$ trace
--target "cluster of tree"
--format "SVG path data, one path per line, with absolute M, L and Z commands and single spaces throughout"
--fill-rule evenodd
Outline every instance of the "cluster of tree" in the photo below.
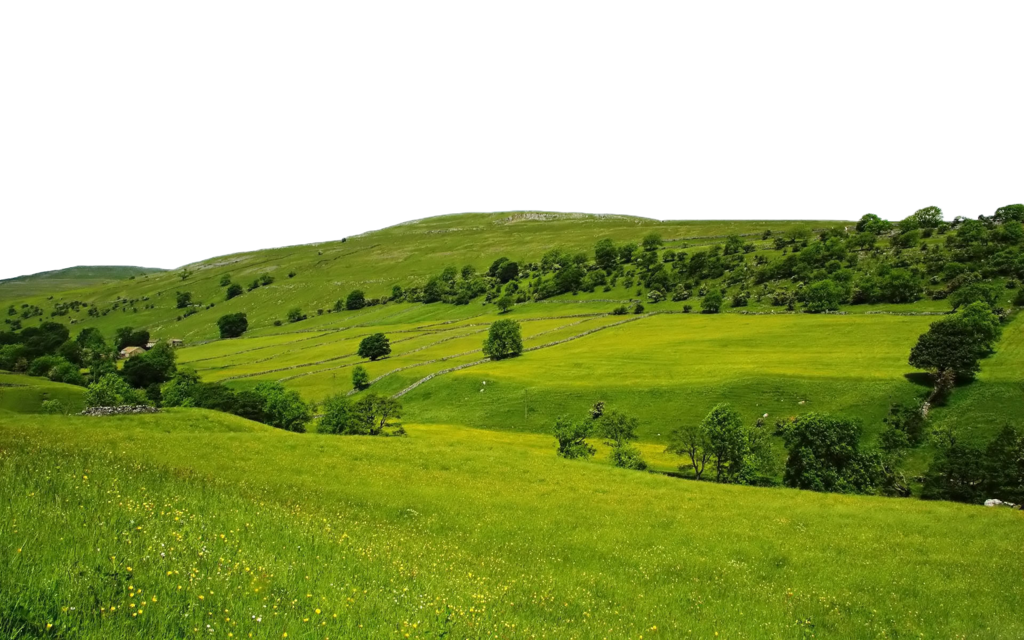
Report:
M 610 457 L 614 466 L 636 470 L 645 470 L 647 466 L 638 447 L 633 444 L 637 437 L 639 422 L 636 418 L 615 410 L 605 411 L 605 402 L 597 402 L 591 409 L 588 417 L 576 419 L 569 416 L 562 416 L 556 419 L 554 427 L 554 435 L 558 444 L 557 455 L 569 459 L 590 458 L 597 450 L 586 440 L 593 435 L 603 438 L 611 449 Z
M 738 412 L 726 403 L 715 406 L 699 424 L 683 426 L 672 433 L 666 451 L 682 456 L 687 456 L 696 479 L 701 480 L 710 463 L 713 467 L 716 481 L 766 486 L 772 484 L 777 473 L 771 447 L 771 434 L 761 417 L 752 425 L 745 425 Z
M 205 383 L 192 369 L 183 369 L 161 387 L 159 405 L 167 407 L 198 407 L 232 414 L 292 432 L 305 432 L 308 424 L 313 418 L 313 407 L 302 400 L 296 391 L 286 389 L 278 382 L 264 381 L 249 390 L 235 391 L 219 383 Z
M 991 498 L 1018 504 L 1024 503 L 1024 430 L 1011 426 L 1006 426 L 985 445 L 978 444 L 955 429 L 942 429 L 933 434 L 935 457 L 923 479 L 922 498 L 927 499 L 938 499 L 974 503 L 979 503 Z
M 401 423 L 394 422 L 401 417 L 402 407 L 398 400 L 368 392 L 353 403 L 345 394 L 337 394 L 329 397 L 322 403 L 318 432 L 339 435 L 406 435 Z
M 115 352 L 94 327 L 82 330 L 75 339 L 70 339 L 69 329 L 62 324 L 53 322 L 43 322 L 37 327 L 28 327 L 18 332 L 0 332 L 0 369 L 46 377 L 53 381 L 84 386 L 87 381 L 80 370 L 89 367 L 91 378 L 95 380 L 108 371 L 114 370 Z

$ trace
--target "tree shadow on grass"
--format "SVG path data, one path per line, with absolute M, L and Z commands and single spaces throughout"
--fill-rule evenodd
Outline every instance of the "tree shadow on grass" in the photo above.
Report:
M 912 372 L 904 374 L 904 378 L 915 385 L 928 388 L 933 388 L 935 383 L 935 375 L 925 372 Z M 977 378 L 961 377 L 957 377 L 955 384 L 955 388 L 959 388 L 969 386 L 975 382 Z

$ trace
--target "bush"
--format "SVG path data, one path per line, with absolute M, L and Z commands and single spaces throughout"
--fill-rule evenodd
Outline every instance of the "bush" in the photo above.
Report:
M 338 435 L 349 434 L 353 433 L 353 429 L 356 425 L 351 403 L 344 394 L 336 394 L 325 399 L 321 406 L 322 415 L 318 427 L 318 432 Z
M 51 371 L 62 364 L 69 363 L 63 358 L 58 356 L 47 355 L 32 360 L 28 369 L 28 375 L 40 377 L 49 377 Z
M 625 305 L 621 305 L 612 310 L 612 315 L 624 315 L 628 314 L 628 309 Z
M 862 428 L 857 420 L 814 413 L 810 413 L 798 417 L 794 422 L 784 426 L 782 435 L 789 453 L 784 476 L 786 486 L 825 492 L 852 493 L 867 493 L 874 483 L 870 473 L 870 461 L 858 450 Z
M 67 415 L 71 413 L 71 411 L 67 404 L 57 399 L 52 399 L 50 400 L 46 400 L 42 402 L 41 409 L 44 414 L 59 415 Z
M 147 388 L 155 384 L 160 384 L 171 379 L 176 374 L 176 355 L 173 349 L 165 342 L 161 342 L 145 354 L 133 357 L 125 361 L 122 371 L 122 375 L 131 386 L 141 389 Z
M 239 284 L 231 284 L 226 291 L 226 300 L 230 300 L 235 297 L 243 294 L 243 287 Z
M 312 412 L 310 407 L 304 402 L 296 391 L 286 390 L 283 386 L 276 382 L 265 381 L 258 384 L 253 390 L 262 401 L 263 422 L 277 428 L 300 433 L 305 432 L 307 423 L 312 419 Z
M 591 423 L 584 421 L 575 421 L 563 415 L 555 420 L 554 435 L 558 443 L 557 455 L 569 459 L 590 458 L 595 453 L 595 449 L 585 441 L 591 431 Z
M 511 309 L 515 304 L 512 296 L 507 293 L 499 299 L 496 303 L 501 313 L 505 313 Z
M 217 324 L 222 339 L 234 338 L 240 336 L 247 331 L 248 327 L 247 317 L 245 313 L 235 313 L 225 315 L 219 318 Z
M 357 390 L 362 390 L 368 388 L 370 385 L 370 378 L 365 368 L 361 365 L 358 365 L 352 369 L 352 378 L 353 388 Z
M 623 444 L 612 448 L 610 457 L 614 466 L 622 468 L 641 471 L 647 469 L 647 464 L 643 459 L 640 451 L 636 446 L 629 444 Z
M 219 284 L 223 287 L 231 285 L 231 278 L 230 274 L 223 274 L 220 279 Z
M 509 319 L 498 320 L 491 324 L 488 335 L 483 344 L 483 354 L 493 360 L 499 360 L 517 356 L 522 353 L 523 348 L 520 325 L 517 321 Z
M 978 282 L 974 282 L 958 289 L 948 296 L 954 310 L 974 302 L 983 302 L 991 307 L 995 307 L 998 303 L 1001 292 L 999 288 L 995 284 Z
M 51 381 L 80 386 L 86 386 L 86 381 L 78 366 L 72 363 L 66 361 L 57 365 L 48 372 L 48 376 Z
M 814 283 L 804 289 L 802 294 L 805 310 L 809 313 L 820 313 L 828 311 L 837 311 L 845 299 L 845 293 L 841 285 L 828 278 Z
M 701 302 L 701 306 L 702 312 L 711 314 L 718 313 L 723 303 L 723 294 L 719 289 L 715 288 L 708 291 Z
M 345 308 L 348 310 L 356 310 L 364 308 L 366 305 L 365 293 L 361 290 L 354 290 L 348 294 L 345 303 Z
M 287 320 L 291 323 L 295 323 L 307 319 L 307 317 L 300 308 L 293 308 L 288 311 L 287 316 Z
M 175 293 L 176 297 L 176 308 L 181 309 L 191 306 L 192 302 L 192 296 L 191 292 L 183 292 L 179 291 Z
M 146 405 L 151 403 L 143 391 L 131 388 L 124 379 L 115 374 L 108 374 L 89 386 L 85 394 L 84 400 L 87 407 L 107 407 L 127 405 Z
M 390 340 L 382 333 L 376 333 L 366 337 L 361 341 L 357 352 L 360 357 L 369 359 L 373 361 L 391 354 Z

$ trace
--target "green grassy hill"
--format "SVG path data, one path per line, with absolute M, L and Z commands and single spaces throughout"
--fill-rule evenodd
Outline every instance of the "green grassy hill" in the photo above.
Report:
M 717 403 L 729 401 L 749 424 L 818 410 L 861 419 L 865 444 L 874 444 L 891 403 L 923 399 L 931 381 L 906 363 L 911 346 L 950 307 L 942 292 L 969 268 L 951 259 L 977 251 L 996 306 L 1013 308 L 1015 250 L 1001 227 L 966 241 L 923 236 L 905 250 L 865 249 L 814 266 L 815 272 L 760 278 L 766 268 L 822 249 L 805 238 L 850 224 L 802 222 L 662 222 L 631 217 L 523 212 L 442 216 L 328 243 L 249 252 L 60 293 L 43 292 L 8 302 L 7 326 L 60 322 L 73 332 L 95 326 L 110 340 L 118 327 L 146 328 L 155 338 L 185 339 L 176 362 L 237 391 L 275 380 L 313 404 L 352 389 L 352 368 L 363 364 L 372 380 L 368 391 L 401 398 L 408 438 L 292 434 L 227 414 L 193 408 L 105 418 L 41 415 L 43 400 L 61 399 L 72 412 L 83 405 L 82 388 L 0 372 L 0 637 L 434 638 L 1021 637 L 1021 512 L 918 500 L 846 496 L 691 482 L 665 447 L 670 431 L 699 421 Z M 521 300 L 504 314 L 482 294 L 463 304 L 384 301 L 395 285 L 414 290 L 447 267 L 486 269 L 499 257 L 535 264 L 553 248 L 593 253 L 596 241 L 638 242 L 652 230 L 661 234 L 667 249 L 713 255 L 734 235 L 747 245 L 718 276 L 690 278 L 693 298 L 651 301 L 633 263 L 605 286 L 548 296 L 536 295 L 563 268 L 527 269 L 502 291 Z M 1010 312 L 995 354 L 983 361 L 981 373 L 930 413 L 931 428 L 955 426 L 968 437 L 986 441 L 1002 425 L 1024 422 L 1024 320 Z M 639 449 L 655 474 L 615 469 L 603 442 L 590 462 L 558 459 L 551 428 L 558 415 L 582 416 L 598 400 L 640 419 Z M 864 264 L 856 277 L 870 279 L 878 266 L 909 270 L 925 295 L 913 302 L 841 305 L 839 313 L 809 315 L 776 300 L 830 277 L 839 281 Z M 520 321 L 525 351 L 515 359 L 488 361 L 481 352 L 488 327 L 500 317 Z M 719 314 L 690 313 L 708 287 L 723 288 L 729 300 L 750 293 L 747 306 L 725 305 Z M 379 331 L 391 338 L 391 355 L 371 363 L 355 354 L 362 338 Z M 218 340 L 217 317 L 246 312 L 250 328 L 241 338 Z M 915 449 L 903 469 L 913 485 L 932 459 L 928 445 Z M 335 306 L 357 287 L 380 302 L 354 311 Z M 226 281 L 248 289 L 226 301 Z M 1007 247 L 997 260 L 983 243 Z M 191 303 L 179 308 L 177 292 L 191 293 Z M 295 307 L 305 319 L 285 320 Z
M 0 418 L 0 631 L 5 637 L 430 638 L 729 638 L 1020 637 L 1024 632 L 1017 610 L 1024 597 L 1021 512 L 961 505 L 695 483 L 556 458 L 551 438 L 438 425 L 408 425 L 409 438 L 335 437 L 291 434 L 215 412 L 181 408 L 155 415 L 96 418 L 18 415 Z
M 93 287 L 116 280 L 120 280 L 147 274 L 160 273 L 162 269 L 128 266 L 78 266 L 57 270 L 49 271 L 0 280 L 0 304 L 9 300 L 17 300 L 30 297 L 49 296 L 71 290 Z

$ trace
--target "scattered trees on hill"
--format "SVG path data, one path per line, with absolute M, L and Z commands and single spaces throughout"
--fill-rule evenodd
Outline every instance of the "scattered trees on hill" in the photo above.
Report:
M 222 316 L 218 319 L 217 324 L 222 339 L 234 338 L 240 336 L 247 331 L 248 327 L 247 314 L 239 312 Z
M 360 357 L 368 359 L 372 361 L 385 357 L 391 353 L 390 340 L 382 333 L 376 333 L 366 337 L 361 341 L 357 352 Z
M 484 355 L 494 360 L 499 360 L 517 356 L 522 353 L 523 347 L 520 325 L 517 321 L 508 319 L 494 321 L 489 328 L 488 336 L 483 343 L 483 351 Z

